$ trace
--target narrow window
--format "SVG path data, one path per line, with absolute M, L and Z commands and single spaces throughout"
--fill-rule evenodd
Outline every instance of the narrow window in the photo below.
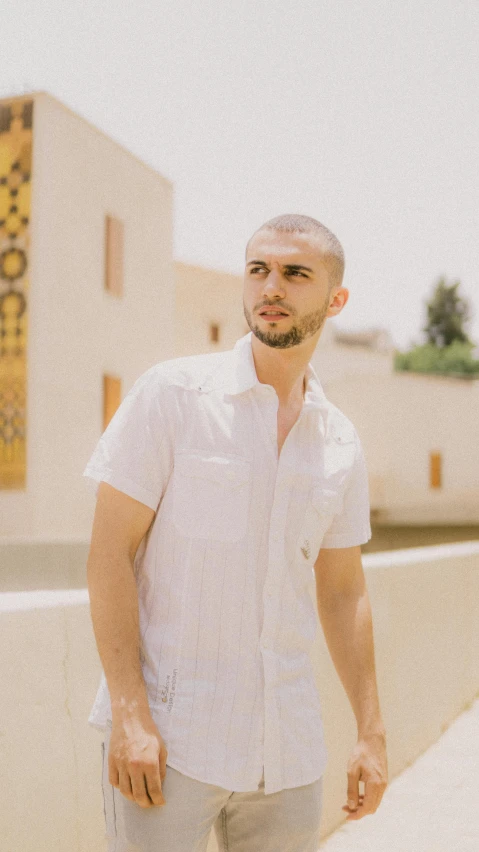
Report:
M 220 329 L 218 324 L 211 324 L 210 327 L 210 341 L 214 343 L 220 342 L 219 341 L 219 337 Z
M 442 457 L 440 452 L 430 452 L 430 488 L 441 488 L 442 484 L 441 467 L 442 469 Z
M 107 375 L 103 375 L 103 430 L 105 430 L 120 404 L 121 400 L 121 379 Z
M 120 297 L 123 295 L 123 265 L 124 243 L 124 226 L 122 221 L 114 217 L 107 215 L 105 222 L 105 255 L 106 259 L 105 276 L 105 287 L 113 296 Z

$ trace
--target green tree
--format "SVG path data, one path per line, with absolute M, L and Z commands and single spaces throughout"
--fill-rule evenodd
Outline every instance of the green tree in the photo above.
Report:
M 464 299 L 457 294 L 457 290 L 460 285 L 460 281 L 448 286 L 444 278 L 440 278 L 431 299 L 427 304 L 427 322 L 423 329 L 429 342 L 440 348 L 449 346 L 454 341 L 465 343 L 471 342 L 463 327 L 471 318 L 471 313 L 469 305 Z
M 469 342 L 462 342 L 455 339 L 449 346 L 439 347 L 432 343 L 416 346 L 407 352 L 395 352 L 394 366 L 396 370 L 447 375 L 479 377 L 479 360 L 474 359 L 472 354 L 473 344 Z
M 469 304 L 457 292 L 460 281 L 448 286 L 442 277 L 436 285 L 431 300 L 426 303 L 427 313 L 427 322 L 422 330 L 426 335 L 427 341 L 423 345 L 413 344 L 410 350 L 405 352 L 395 351 L 394 370 L 438 374 L 462 377 L 479 377 L 479 361 L 473 357 L 474 345 L 463 328 L 472 316 Z

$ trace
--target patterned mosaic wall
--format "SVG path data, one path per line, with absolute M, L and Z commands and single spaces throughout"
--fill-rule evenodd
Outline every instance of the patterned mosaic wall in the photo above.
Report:
M 26 356 L 29 259 L 29 238 L 33 100 L 0 101 L 0 489 L 24 488 L 26 484 Z

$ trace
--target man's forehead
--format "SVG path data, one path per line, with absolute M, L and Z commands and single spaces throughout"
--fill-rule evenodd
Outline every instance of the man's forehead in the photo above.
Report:
M 246 258 L 247 262 L 253 259 L 268 261 L 266 260 L 273 259 L 283 262 L 300 263 L 302 259 L 310 263 L 323 264 L 326 250 L 318 236 L 299 233 L 287 233 L 264 230 L 254 234 L 248 246 Z

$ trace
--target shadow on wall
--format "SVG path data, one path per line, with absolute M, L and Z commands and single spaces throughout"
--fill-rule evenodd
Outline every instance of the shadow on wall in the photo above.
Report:
M 369 553 L 415 547 L 421 547 L 454 542 L 475 540 L 479 541 L 479 526 L 468 526 L 456 525 L 446 526 L 442 525 L 432 526 L 375 526 L 371 523 L 372 539 L 366 544 L 361 546 L 361 552 Z

